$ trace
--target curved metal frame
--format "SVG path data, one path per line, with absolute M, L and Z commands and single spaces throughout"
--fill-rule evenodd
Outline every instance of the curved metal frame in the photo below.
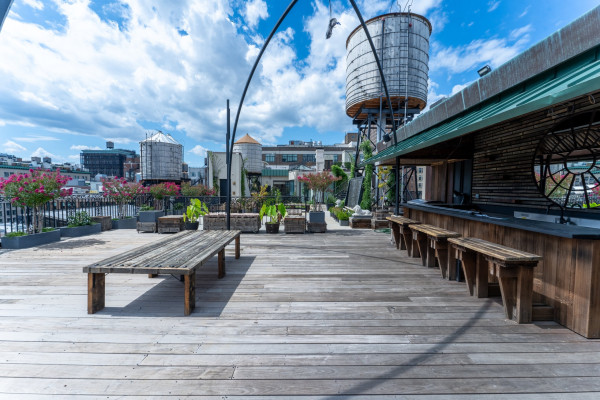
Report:
M 228 187 L 227 194 L 227 229 L 230 230 L 230 215 L 231 193 L 231 166 L 233 154 L 233 148 L 240 114 L 247 91 L 256 69 L 269 43 L 283 21 L 298 1 L 299 0 L 292 0 L 275 25 L 260 51 L 247 80 L 236 114 L 233 130 L 230 138 L 229 125 L 229 116 L 228 116 L 227 140 L 226 147 L 227 152 L 226 156 L 227 160 L 227 183 Z M 391 100 L 383 71 L 383 69 L 370 34 L 363 18 L 354 0 L 349 0 L 364 30 L 373 54 L 376 61 L 392 118 L 392 131 L 394 139 L 394 143 L 397 143 L 396 133 L 397 131 L 395 120 L 393 114 L 393 109 Z M 227 106 L 228 114 L 229 115 L 229 105 Z

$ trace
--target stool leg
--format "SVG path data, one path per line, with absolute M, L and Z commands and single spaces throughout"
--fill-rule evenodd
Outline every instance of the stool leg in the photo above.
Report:
M 184 315 L 189 316 L 195 307 L 195 272 L 193 272 L 189 275 L 185 275 L 184 280 L 184 291 L 185 289 L 184 298 Z

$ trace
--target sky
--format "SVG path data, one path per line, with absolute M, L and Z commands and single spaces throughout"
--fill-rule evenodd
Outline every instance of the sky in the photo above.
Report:
M 78 163 L 82 149 L 104 149 L 107 140 L 115 142 L 115 147 L 139 151 L 139 141 L 157 129 L 169 133 L 184 146 L 184 160 L 191 166 L 203 166 L 206 150 L 225 151 L 226 101 L 230 100 L 233 121 L 246 80 L 263 43 L 288 4 L 286 0 L 15 0 L 0 33 L 0 152 L 28 159 L 32 156 L 51 156 L 54 162 Z M 330 14 L 328 1 L 300 0 L 283 23 L 265 53 L 252 81 L 240 115 L 237 138 L 248 133 L 265 145 L 284 144 L 291 140 L 320 140 L 325 144 L 342 143 L 345 132 L 355 131 L 345 111 L 346 38 L 359 23 L 348 0 L 331 1 L 332 15 L 342 23 L 335 28 L 331 39 L 324 40 Z M 600 4 L 600 0 L 577 0 L 566 3 L 558 0 L 425 0 L 409 1 L 356 0 L 365 19 L 402 9 L 426 16 L 432 23 L 433 31 L 430 39 L 428 104 L 457 92 L 478 78 L 477 70 L 487 64 L 496 68 Z

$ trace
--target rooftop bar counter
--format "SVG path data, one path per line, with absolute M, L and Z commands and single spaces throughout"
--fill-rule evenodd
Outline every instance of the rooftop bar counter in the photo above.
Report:
M 534 303 L 545 304 L 554 308 L 554 320 L 572 330 L 588 338 L 600 338 L 600 229 L 521 219 L 499 214 L 484 213 L 429 204 L 403 204 L 405 217 L 460 233 L 464 237 L 474 237 L 542 256 L 543 258 L 534 271 Z

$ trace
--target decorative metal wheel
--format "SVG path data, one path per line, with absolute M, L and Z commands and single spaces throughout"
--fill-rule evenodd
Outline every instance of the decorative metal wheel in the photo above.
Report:
M 572 115 L 556 123 L 545 137 L 541 140 L 537 148 L 533 164 L 534 179 L 540 192 L 548 199 L 562 208 L 591 208 L 600 206 L 600 111 L 592 111 Z

